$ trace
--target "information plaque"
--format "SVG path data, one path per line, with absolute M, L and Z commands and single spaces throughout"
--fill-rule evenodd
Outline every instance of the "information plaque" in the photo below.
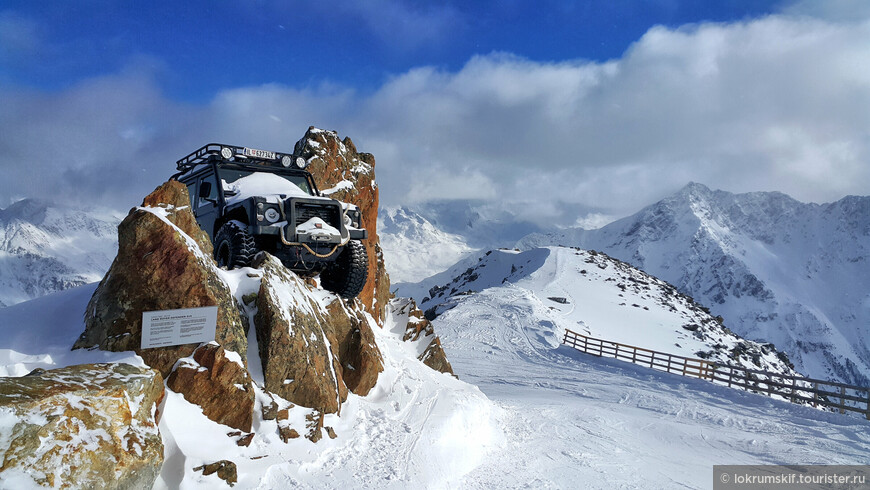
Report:
M 143 312 L 141 348 L 144 349 L 194 343 L 209 342 L 215 340 L 215 335 L 218 306 L 196 308 Z

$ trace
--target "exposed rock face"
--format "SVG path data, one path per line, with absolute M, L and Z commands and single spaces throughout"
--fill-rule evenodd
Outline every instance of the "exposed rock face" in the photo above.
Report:
M 201 346 L 195 350 L 191 358 L 182 359 L 167 380 L 167 386 L 174 391 L 182 394 L 186 400 L 201 407 L 208 418 L 219 423 L 247 432 L 251 430 L 253 418 L 254 400 L 254 391 L 252 381 L 239 355 L 233 352 L 229 352 L 216 343 L 212 342 Z
M 86 329 L 72 348 L 98 348 L 111 351 L 135 350 L 151 367 L 159 370 L 167 378 L 177 360 L 190 355 L 198 344 L 192 344 L 156 349 L 140 349 L 141 342 L 142 312 L 218 305 L 216 341 L 227 350 L 242 353 L 247 351 L 247 339 L 231 292 L 219 276 L 211 256 L 212 246 L 206 234 L 199 227 L 189 209 L 189 200 L 186 187 L 177 181 L 168 181 L 144 199 L 142 207 L 132 209 L 118 228 L 119 244 L 118 255 L 90 301 L 85 316 Z
M 397 298 L 392 301 L 393 314 L 400 318 L 407 318 L 406 326 L 403 340 L 407 342 L 423 342 L 426 346 L 418 358 L 428 366 L 437 371 L 454 375 L 452 368 L 441 345 L 440 338 L 435 335 L 433 326 L 429 320 L 425 318 L 424 314 L 418 307 L 413 299 L 407 298 Z
M 375 157 L 368 153 L 359 153 L 349 137 L 341 141 L 336 132 L 322 130 L 311 127 L 302 139 L 296 143 L 294 153 L 309 160 L 309 169 L 324 194 L 341 201 L 358 205 L 362 214 L 362 223 L 368 232 L 368 238 L 364 241 L 369 259 L 368 276 L 366 286 L 358 297 L 370 314 L 381 324 L 385 317 L 385 308 L 390 298 L 389 279 L 383 261 L 383 255 L 377 232 L 377 215 L 379 203 L 379 192 L 375 179 Z
M 218 478 L 223 479 L 231 488 L 237 481 L 237 468 L 236 464 L 228 460 L 222 460 L 214 463 L 204 465 L 194 468 L 194 471 L 202 471 L 203 475 L 206 476 L 216 473 Z
M 298 277 L 285 269 L 276 258 L 267 255 L 263 264 L 264 274 L 257 299 L 258 312 L 254 319 L 266 389 L 296 404 L 330 413 L 339 411 L 341 403 L 346 399 L 348 388 L 361 395 L 367 394 L 376 381 L 378 373 L 383 370 L 381 358 L 368 323 L 361 312 L 346 308 L 341 300 L 323 291 L 314 290 Z
M 342 300 L 334 300 L 326 306 L 327 318 L 332 333 L 337 342 L 338 356 L 343 372 L 342 376 L 347 387 L 354 393 L 361 396 L 367 395 L 377 382 L 379 373 L 383 371 L 383 362 L 381 353 L 376 344 L 373 331 L 363 312 L 356 309 L 347 308 Z
M 163 462 L 163 447 L 155 418 L 156 408 L 163 396 L 163 379 L 157 371 L 123 364 L 90 364 L 45 371 L 18 378 L 0 378 L 0 470 L 4 488 L 29 488 L 35 484 L 57 488 L 151 488 L 159 473 Z

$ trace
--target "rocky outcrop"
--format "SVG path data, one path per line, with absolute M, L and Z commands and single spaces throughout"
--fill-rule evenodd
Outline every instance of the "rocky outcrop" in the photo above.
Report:
M 231 488 L 237 481 L 237 468 L 236 464 L 228 460 L 222 460 L 216 462 L 193 468 L 194 471 L 201 471 L 204 476 L 215 474 L 219 478 L 227 483 Z
M 266 389 L 295 404 L 316 409 L 326 413 L 338 412 L 349 390 L 364 396 L 374 386 L 378 374 L 383 368 L 380 353 L 374 341 L 370 327 L 362 312 L 347 308 L 336 296 L 314 289 L 294 274 L 286 270 L 275 257 L 267 255 L 263 265 L 264 273 L 257 299 L 257 313 L 254 319 Z
M 323 130 L 311 127 L 295 145 L 294 154 L 304 157 L 309 163 L 309 169 L 324 194 L 335 199 L 357 205 L 361 209 L 363 226 L 368 232 L 368 238 L 364 241 L 369 259 L 368 276 L 366 286 L 358 297 L 369 313 L 381 324 L 385 317 L 385 309 L 390 297 L 390 284 L 384 263 L 377 230 L 377 215 L 379 203 L 379 192 L 375 179 L 375 160 L 372 154 L 358 152 L 349 136 L 341 140 L 336 132 Z
M 361 396 L 367 395 L 377 382 L 379 373 L 383 371 L 383 359 L 374 337 L 371 327 L 363 312 L 357 309 L 348 308 L 343 301 L 334 300 L 326 306 L 327 320 L 331 332 L 336 341 L 344 382 L 350 391 Z
M 164 394 L 162 377 L 157 371 L 123 364 L 90 364 L 32 373 L 20 378 L 0 378 L 0 471 L 4 488 L 27 488 L 37 485 L 58 488 L 151 488 L 159 473 L 163 462 L 163 445 L 157 429 L 156 409 Z
M 133 209 L 118 227 L 119 248 L 117 256 L 93 296 L 86 310 L 85 331 L 72 348 L 97 348 L 110 351 L 134 351 L 166 378 L 178 360 L 191 355 L 198 344 L 191 344 L 155 349 L 141 349 L 142 312 L 218 305 L 216 340 L 226 350 L 241 353 L 247 352 L 247 340 L 232 293 L 219 276 L 212 257 L 212 246 L 208 237 L 199 227 L 189 209 L 189 200 L 186 186 L 176 181 L 168 181 L 144 199 L 142 206 Z
M 296 146 L 296 153 L 310 160 L 310 168 L 325 194 L 360 206 L 369 236 L 365 243 L 370 264 L 366 287 L 355 301 L 346 301 L 317 287 L 316 279 L 303 280 L 267 253 L 258 254 L 251 266 L 260 271 L 247 271 L 250 278 L 259 277 L 259 290 L 235 297 L 227 284 L 238 282 L 229 278 L 244 271 L 219 271 L 212 258 L 212 245 L 189 210 L 187 187 L 172 180 L 160 186 L 119 224 L 119 250 L 112 267 L 95 292 L 86 310 L 85 329 L 73 348 L 96 348 L 115 351 L 134 351 L 166 378 L 169 388 L 200 407 L 208 418 L 237 430 L 227 432 L 241 444 L 250 444 L 256 394 L 247 367 L 247 330 L 255 328 L 266 398 L 280 399 L 284 411 L 289 403 L 313 414 L 308 427 L 290 427 L 289 422 L 279 419 L 280 437 L 286 441 L 301 435 L 316 441 L 324 430 L 332 438 L 336 432 L 322 424 L 324 414 L 338 413 L 349 392 L 364 396 L 374 387 L 384 367 L 372 328 L 383 325 L 390 296 L 389 283 L 378 242 L 377 227 L 378 190 L 374 180 L 374 157 L 357 151 L 348 137 L 341 142 L 335 133 L 311 128 Z M 218 313 L 215 342 L 146 349 L 141 349 L 142 312 L 217 305 Z M 420 359 L 436 369 L 450 372 L 443 350 L 427 324 L 420 346 Z M 278 404 L 263 405 L 264 419 L 279 418 Z
M 239 355 L 234 352 L 227 351 L 215 342 L 211 342 L 198 347 L 189 358 L 181 359 L 167 380 L 167 386 L 172 390 L 182 394 L 186 400 L 201 407 L 204 413 L 209 419 L 248 433 L 252 426 L 255 395 L 252 380 Z
M 435 335 L 433 326 L 429 320 L 425 318 L 424 314 L 418 307 L 413 299 L 407 298 L 396 298 L 390 304 L 394 316 L 406 322 L 403 340 L 407 342 L 421 342 L 425 347 L 418 358 L 428 366 L 437 371 L 454 375 L 452 368 L 441 345 L 440 338 Z

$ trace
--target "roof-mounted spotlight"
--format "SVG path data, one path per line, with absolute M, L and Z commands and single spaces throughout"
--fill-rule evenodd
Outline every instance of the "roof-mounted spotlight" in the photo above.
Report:
M 292 163 L 292 159 L 291 157 L 287 155 L 283 155 L 281 158 L 281 163 L 283 167 L 290 167 Z
M 297 157 L 296 162 L 297 167 L 301 169 L 305 169 L 308 164 L 308 162 L 302 157 Z
M 222 157 L 225 159 L 229 160 L 230 159 L 234 156 L 234 152 L 232 148 L 228 147 L 222 147 L 220 152 Z

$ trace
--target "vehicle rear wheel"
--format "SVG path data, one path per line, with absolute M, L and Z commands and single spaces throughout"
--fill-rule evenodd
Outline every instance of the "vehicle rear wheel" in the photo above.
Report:
M 218 266 L 223 267 L 229 270 L 236 268 L 249 266 L 253 257 L 257 251 L 254 240 L 246 230 L 244 224 L 238 221 L 233 220 L 223 224 L 215 236 L 214 251 L 214 256 Z
M 368 256 L 364 245 L 358 240 L 351 240 L 344 247 L 337 259 L 321 273 L 321 284 L 324 289 L 333 292 L 346 299 L 353 299 L 361 292 L 366 283 L 368 272 Z

